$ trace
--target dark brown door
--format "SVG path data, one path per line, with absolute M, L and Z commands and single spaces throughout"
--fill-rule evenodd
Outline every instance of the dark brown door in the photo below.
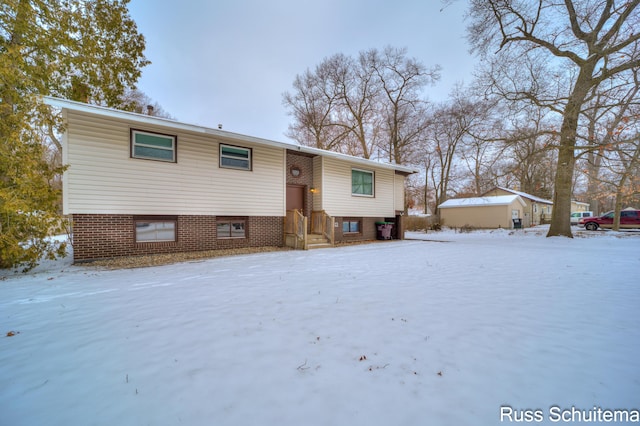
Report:
M 287 185 L 286 200 L 286 209 L 289 210 L 298 209 L 304 211 L 304 191 L 305 187 L 298 185 Z

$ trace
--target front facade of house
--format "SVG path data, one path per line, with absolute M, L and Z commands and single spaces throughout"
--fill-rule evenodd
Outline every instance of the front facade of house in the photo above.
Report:
M 69 166 L 63 177 L 63 213 L 72 217 L 75 261 L 134 255 L 283 245 L 286 211 L 296 210 L 307 216 L 319 210 L 332 219 L 335 241 L 372 239 L 376 236 L 375 220 L 400 219 L 404 206 L 404 178 L 414 170 L 311 148 L 257 138 L 169 120 L 52 98 L 45 98 L 45 103 L 62 109 L 67 131 L 63 138 L 63 163 Z
M 523 214 L 523 226 L 528 227 L 548 223 L 551 219 L 553 206 L 553 202 L 524 192 L 501 187 L 497 187 L 483 194 L 483 196 L 516 195 L 518 195 L 522 198 L 526 205 Z
M 511 194 L 509 195 L 493 196 L 451 199 L 446 201 L 438 206 L 442 224 L 448 227 L 457 228 L 468 226 L 476 228 L 483 228 L 487 229 L 498 228 L 510 229 L 514 227 L 514 223 L 513 219 L 518 219 L 522 220 L 525 211 L 526 205 L 523 199 L 517 195 Z
M 589 207 L 590 207 L 589 203 L 581 202 L 575 200 L 571 200 L 571 212 L 582 212 L 589 211 Z

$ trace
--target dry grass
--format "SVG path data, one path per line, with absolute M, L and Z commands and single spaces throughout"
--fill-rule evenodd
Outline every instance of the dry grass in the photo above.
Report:
M 254 247 L 252 248 L 226 249 L 205 251 L 149 255 L 124 257 L 83 262 L 83 265 L 109 269 L 123 269 L 157 266 L 189 261 L 209 259 L 219 257 L 249 254 L 292 250 L 287 247 Z
M 287 247 L 280 247 L 271 246 L 267 247 L 259 247 L 232 249 L 225 249 L 205 251 L 147 255 L 122 257 L 83 262 L 82 265 L 106 269 L 123 269 L 147 267 L 157 266 L 183 262 L 202 260 L 220 257 L 259 253 L 283 251 L 289 251 L 294 249 Z M 340 247 L 361 244 L 366 244 L 386 241 L 366 240 L 364 241 L 341 242 L 335 244 L 335 247 Z

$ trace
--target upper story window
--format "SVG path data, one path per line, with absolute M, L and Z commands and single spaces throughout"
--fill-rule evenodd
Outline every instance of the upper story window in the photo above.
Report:
M 374 173 L 370 171 L 361 170 L 357 169 L 352 169 L 352 195 L 363 196 L 374 196 Z
M 220 167 L 244 170 L 252 170 L 252 149 L 220 144 Z
M 147 159 L 170 162 L 176 162 L 176 150 L 177 138 L 176 136 L 131 129 L 131 158 Z

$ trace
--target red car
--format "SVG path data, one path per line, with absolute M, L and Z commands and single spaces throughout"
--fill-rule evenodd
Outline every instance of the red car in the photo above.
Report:
M 586 228 L 588 230 L 596 230 L 599 228 L 613 228 L 614 212 L 611 211 L 598 217 L 591 217 L 583 218 L 579 220 L 578 226 Z M 620 212 L 620 229 L 640 229 L 640 210 L 624 210 Z

